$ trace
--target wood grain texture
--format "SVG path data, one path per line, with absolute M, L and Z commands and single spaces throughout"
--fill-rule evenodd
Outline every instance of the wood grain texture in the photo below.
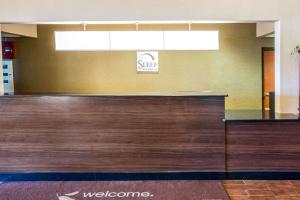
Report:
M 245 172 L 250 171 L 265 171 L 269 172 L 276 171 L 282 172 L 295 171 L 300 172 L 300 121 L 294 120 L 289 121 L 248 121 L 226 122 L 226 136 L 227 166 L 227 170 L 236 172 L 241 171 Z
M 224 116 L 224 97 L 140 97 L 84 96 L 24 96 L 20 97 L 0 97 L 0 172 L 155 172 L 178 171 L 225 171 L 225 128 L 223 120 Z

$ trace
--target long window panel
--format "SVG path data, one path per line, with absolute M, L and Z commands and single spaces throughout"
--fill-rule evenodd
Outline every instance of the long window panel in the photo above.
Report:
M 167 50 L 218 50 L 219 48 L 219 32 L 217 31 L 165 31 L 164 34 L 164 49 Z
M 109 36 L 109 32 L 101 31 L 64 31 L 62 32 L 55 32 L 55 34 L 56 50 L 63 51 L 90 51 L 105 50 L 109 50 L 110 48 Z
M 219 50 L 219 31 L 109 31 L 57 31 L 55 34 L 55 38 L 56 50 L 61 51 L 96 51 L 100 50 L 109 51 L 113 51 L 150 50 Z
M 163 32 L 161 31 L 112 31 L 111 33 L 110 31 L 111 50 L 163 50 L 164 45 L 163 36 Z

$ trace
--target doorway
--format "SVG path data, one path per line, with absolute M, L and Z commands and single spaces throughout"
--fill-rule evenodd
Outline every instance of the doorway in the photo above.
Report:
M 262 99 L 262 108 L 263 112 L 275 112 L 275 84 L 275 55 L 274 48 L 272 47 L 266 47 L 262 48 Z

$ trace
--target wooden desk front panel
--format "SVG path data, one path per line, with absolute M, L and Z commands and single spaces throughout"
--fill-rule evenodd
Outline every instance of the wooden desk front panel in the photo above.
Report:
M 155 172 L 178 171 L 225 171 L 225 127 L 222 121 L 224 117 L 224 97 L 117 97 L 45 96 L 24 96 L 20 97 L 0 97 L 0 172 Z
M 227 147 L 227 167 L 228 171 L 235 171 L 233 172 L 241 171 L 245 172 L 249 171 L 260 172 L 269 172 L 276 171 L 281 172 L 296 171 L 300 172 L 300 121 L 248 121 L 244 122 L 230 122 L 226 123 Z

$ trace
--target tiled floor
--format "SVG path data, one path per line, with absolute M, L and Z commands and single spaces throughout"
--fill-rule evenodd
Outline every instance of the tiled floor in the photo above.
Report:
M 225 188 L 227 192 L 232 200 L 300 200 L 300 181 L 291 181 L 287 180 L 283 181 L 260 181 L 242 180 L 240 181 L 224 181 Z

